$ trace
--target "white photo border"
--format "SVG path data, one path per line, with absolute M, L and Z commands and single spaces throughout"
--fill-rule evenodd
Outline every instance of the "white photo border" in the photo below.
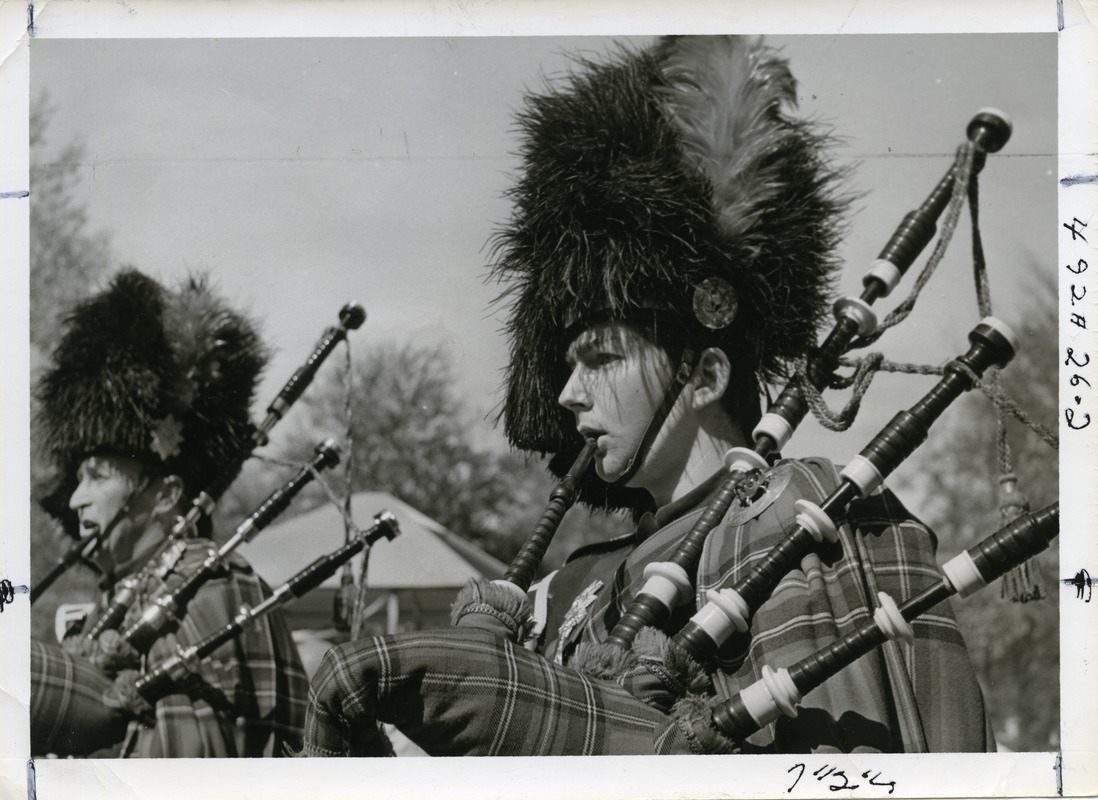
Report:
M 1059 32 L 1059 215 L 1062 221 L 1083 220 L 1096 235 L 1086 244 L 1060 229 L 1061 303 L 1060 355 L 1070 347 L 1098 358 L 1095 333 L 1065 323 L 1074 312 L 1098 323 L 1098 282 L 1084 301 L 1072 304 L 1062 267 L 1084 258 L 1097 266 L 1095 115 L 1098 12 L 1092 2 L 929 2 L 906 4 L 901 16 L 895 3 L 779 0 L 773 3 L 596 1 L 554 2 L 423 1 L 383 2 L 222 2 L 150 0 L 69 2 L 0 2 L 3 180 L 0 208 L 5 265 L 0 278 L 5 305 L 4 365 L 11 376 L 1 390 L 6 424 L 0 428 L 0 468 L 6 493 L 0 575 L 17 585 L 29 583 L 29 526 L 27 296 L 29 159 L 27 153 L 30 38 L 316 37 L 441 35 L 454 36 L 569 34 L 635 35 L 677 32 L 877 33 Z M 0 684 L 0 715 L 5 719 L 0 794 L 22 798 L 33 779 L 38 798 L 191 798 L 195 796 L 247 798 L 317 797 L 400 798 L 426 797 L 625 798 L 812 796 L 811 791 L 787 793 L 789 768 L 794 760 L 838 764 L 853 775 L 869 768 L 887 773 L 897 786 L 894 797 L 1022 797 L 1081 796 L 1098 794 L 1098 739 L 1094 638 L 1097 604 L 1061 602 L 1061 699 L 1062 753 L 902 756 L 860 755 L 821 757 L 758 756 L 745 760 L 718 757 L 565 759 L 452 759 L 360 761 L 284 760 L 238 762 L 41 760 L 29 764 L 28 602 L 18 594 L 0 617 L 6 645 Z M 1061 493 L 1068 536 L 1062 537 L 1060 579 L 1087 565 L 1098 571 L 1097 501 L 1094 494 L 1098 411 L 1093 392 L 1087 399 L 1095 425 L 1085 432 L 1070 430 L 1061 414 Z M 1073 373 L 1061 364 L 1061 394 Z M 1074 421 L 1079 425 L 1087 408 L 1083 402 Z

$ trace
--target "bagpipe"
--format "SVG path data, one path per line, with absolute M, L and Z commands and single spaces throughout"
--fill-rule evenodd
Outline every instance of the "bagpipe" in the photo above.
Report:
M 892 636 L 908 637 L 910 622 L 957 592 L 964 596 L 1020 566 L 1047 547 L 1059 532 L 1057 507 L 1022 515 L 945 566 L 942 579 L 898 606 L 884 594 L 878 610 L 861 612 L 874 621 L 786 671 L 767 669 L 762 682 L 726 699 L 713 689 L 709 661 L 732 636 L 745 633 L 778 584 L 813 548 L 835 546 L 837 526 L 854 502 L 868 497 L 927 437 L 930 426 L 965 392 L 995 381 L 995 369 L 1007 366 L 1019 347 L 1012 330 L 988 314 L 969 334 L 970 348 L 943 367 L 940 382 L 912 407 L 898 413 L 841 473 L 839 485 L 819 504 L 799 499 L 790 533 L 729 589 L 707 592 L 708 603 L 680 631 L 663 631 L 676 608 L 693 600 L 699 559 L 711 531 L 733 510 L 771 501 L 780 489 L 770 463 L 811 409 L 816 415 L 822 389 L 843 385 L 835 373 L 849 350 L 874 342 L 882 330 L 903 320 L 944 251 L 944 236 L 919 279 L 915 292 L 879 327 L 870 304 L 888 295 L 934 236 L 943 212 L 950 232 L 987 156 L 1001 149 L 1011 134 L 1010 124 L 995 111 L 982 111 L 973 118 L 955 162 L 924 203 L 905 217 L 865 277 L 863 295 L 835 303 L 836 325 L 770 407 L 753 433 L 754 449 L 736 448 L 726 455 L 726 478 L 670 558 L 647 566 L 643 585 L 595 653 L 580 651 L 567 666 L 553 663 L 521 646 L 531 626 L 529 602 L 516 591 L 528 588 L 529 578 L 466 587 L 454 606 L 454 627 L 445 631 L 413 633 L 349 642 L 327 658 L 314 680 L 303 755 L 367 755 L 384 753 L 377 725 L 389 722 L 431 755 L 566 755 L 736 752 L 749 734 L 781 713 L 792 716 L 800 699 Z M 564 479 L 509 574 L 532 575 L 579 477 L 590 462 L 586 448 Z M 868 371 L 855 377 L 856 396 L 841 417 L 856 413 Z
M 1010 137 L 1010 123 L 992 111 L 981 111 L 970 122 L 966 132 L 973 151 L 971 161 L 962 158 L 949 169 L 922 205 L 905 216 L 863 279 L 864 291 L 860 297 L 840 298 L 834 305 L 836 325 L 813 355 L 801 380 L 792 381 L 779 395 L 753 432 L 754 450 L 735 448 L 726 455 L 727 478 L 702 516 L 668 561 L 649 567 L 650 579 L 610 634 L 609 641 L 627 649 L 642 626 L 660 627 L 670 616 L 675 606 L 690 599 L 692 591 L 689 575 L 694 572 L 705 540 L 714 525 L 724 518 L 736 497 L 755 495 L 757 486 L 747 486 L 767 468 L 767 456 L 782 449 L 808 412 L 807 389 L 821 390 L 831 381 L 841 355 L 848 350 L 856 336 L 866 339 L 878 331 L 877 319 L 870 306 L 875 300 L 888 296 L 936 233 L 938 220 L 954 195 L 954 185 L 967 185 L 970 175 L 979 174 L 988 152 L 998 152 Z
M 149 659 L 141 669 L 141 663 L 123 663 L 121 659 L 112 667 L 107 667 L 92 658 L 89 663 L 82 660 L 66 660 L 50 655 L 38 642 L 32 643 L 32 669 L 54 674 L 61 670 L 76 676 L 80 689 L 53 706 L 55 714 L 32 715 L 31 738 L 33 752 L 84 753 L 108 745 L 113 737 L 122 737 L 130 720 L 152 720 L 158 701 L 177 693 L 210 700 L 216 695 L 207 683 L 208 675 L 203 669 L 209 659 L 217 659 L 221 649 L 242 636 L 271 637 L 271 632 L 256 628 L 263 618 L 320 585 L 354 557 L 382 539 L 392 540 L 400 531 L 396 518 L 387 511 L 375 515 L 372 527 L 360 531 L 340 549 L 318 558 L 261 599 L 257 593 L 251 606 L 246 602 L 237 609 L 225 609 L 230 617 L 224 625 L 187 646 L 179 643 L 172 654 L 162 650 L 159 662 Z
M 763 678 L 734 697 L 711 705 L 712 725 L 730 740 L 741 740 L 781 715 L 796 716 L 796 707 L 807 693 L 889 639 L 913 640 L 915 635 L 909 622 L 955 594 L 966 597 L 1047 548 L 1059 533 L 1059 504 L 1055 503 L 1034 513 L 1026 513 L 942 566 L 943 577 L 931 586 L 899 605 L 888 595 L 882 593 L 872 621 L 824 649 L 786 669 L 763 668 Z

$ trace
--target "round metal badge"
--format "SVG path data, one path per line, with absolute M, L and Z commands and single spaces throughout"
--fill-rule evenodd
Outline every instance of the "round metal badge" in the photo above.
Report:
M 793 470 L 789 464 L 781 464 L 763 473 L 758 480 L 758 492 L 747 501 L 737 497 L 733 502 L 726 517 L 727 525 L 738 525 L 743 524 L 753 519 L 769 508 L 787 486 L 792 478 Z
M 702 325 L 711 330 L 719 330 L 728 326 L 734 319 L 738 310 L 738 294 L 729 282 L 719 277 L 708 277 L 695 287 L 693 298 L 693 311 L 697 319 Z

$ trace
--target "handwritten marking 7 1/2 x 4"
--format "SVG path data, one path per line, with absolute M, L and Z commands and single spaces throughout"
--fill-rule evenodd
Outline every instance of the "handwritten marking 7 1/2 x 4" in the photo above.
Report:
M 818 781 L 829 779 L 828 789 L 833 792 L 848 790 L 856 790 L 862 785 L 858 783 L 851 783 L 844 770 L 825 764 L 810 774 Z M 889 796 L 895 791 L 895 781 L 878 781 L 881 775 L 880 771 L 871 776 L 871 770 L 867 770 L 860 775 L 869 781 L 867 785 L 876 787 L 887 788 Z M 791 793 L 804 776 L 807 767 L 805 763 L 796 763 L 787 771 L 787 775 L 798 770 L 796 778 L 787 790 L 787 793 Z

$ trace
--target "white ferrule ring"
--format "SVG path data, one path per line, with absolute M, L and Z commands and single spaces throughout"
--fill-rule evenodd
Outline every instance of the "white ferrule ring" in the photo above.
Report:
M 991 316 L 987 316 L 982 319 L 980 324 L 986 325 L 994 329 L 1006 338 L 1012 350 L 1013 355 L 1017 354 L 1021 348 L 1020 341 L 1016 333 L 1008 325 L 997 318 Z
M 803 699 L 792 680 L 787 669 L 774 670 L 768 664 L 762 668 L 762 678 L 744 689 L 739 698 L 754 721 L 761 727 L 777 719 L 781 713 L 789 717 L 797 717 L 796 705 Z
M 874 280 L 881 282 L 885 288 L 881 296 L 888 296 L 902 278 L 902 273 L 893 263 L 885 259 L 876 259 L 863 278 L 863 286 L 867 285 Z
M 891 640 L 901 639 L 909 644 L 913 644 L 915 639 L 914 632 L 910 624 L 902 615 L 897 605 L 891 596 L 883 592 L 878 592 L 878 600 L 880 605 L 874 612 L 874 620 L 879 629 Z
M 787 669 L 783 668 L 775 670 L 766 664 L 762 670 L 762 679 L 767 686 L 769 692 L 777 708 L 787 717 L 797 717 L 796 705 L 801 701 L 802 696 L 793 682 Z
M 818 544 L 824 541 L 831 543 L 837 542 L 838 533 L 833 521 L 817 504 L 803 499 L 799 499 L 793 504 L 798 513 L 795 519 L 796 523 L 809 532 Z
M 780 715 L 779 708 L 774 700 L 764 679 L 760 679 L 746 687 L 739 693 L 740 700 L 751 717 L 760 728 L 777 719 Z
M 857 455 L 841 470 L 841 477 L 853 484 L 858 490 L 860 497 L 865 498 L 883 483 L 883 477 L 871 461 L 861 455 Z
M 692 617 L 691 621 L 706 634 L 709 639 L 718 647 L 726 641 L 734 631 L 733 622 L 716 603 L 711 601 L 704 606 Z
M 729 588 L 718 591 L 712 590 L 707 591 L 706 596 L 708 603 L 707 607 L 712 606 L 720 612 L 728 621 L 730 625 L 736 631 L 742 633 L 747 631 L 749 627 L 750 607 L 738 592 L 733 589 Z M 724 639 L 719 640 L 713 639 L 719 644 L 723 643 Z
M 769 466 L 765 458 L 753 450 L 741 447 L 736 447 L 728 450 L 724 456 L 724 464 L 729 471 L 740 470 L 745 472 L 755 469 L 765 470 Z
M 691 597 L 693 590 L 689 577 L 683 568 L 671 562 L 653 562 L 646 566 L 643 572 L 646 582 L 642 589 L 642 593 L 652 595 L 671 610 Z
M 964 551 L 944 564 L 942 568 L 943 573 L 951 585 L 963 599 L 985 586 L 986 582 L 977 567 L 968 551 Z
M 793 432 L 793 427 L 785 418 L 775 413 L 767 412 L 761 418 L 753 432 L 753 439 L 757 441 L 762 435 L 769 436 L 776 444 L 776 449 L 781 450 L 789 441 Z
M 836 319 L 850 319 L 858 324 L 858 335 L 865 337 L 877 329 L 877 319 L 869 304 L 859 298 L 851 297 L 844 297 L 835 302 L 833 311 Z

